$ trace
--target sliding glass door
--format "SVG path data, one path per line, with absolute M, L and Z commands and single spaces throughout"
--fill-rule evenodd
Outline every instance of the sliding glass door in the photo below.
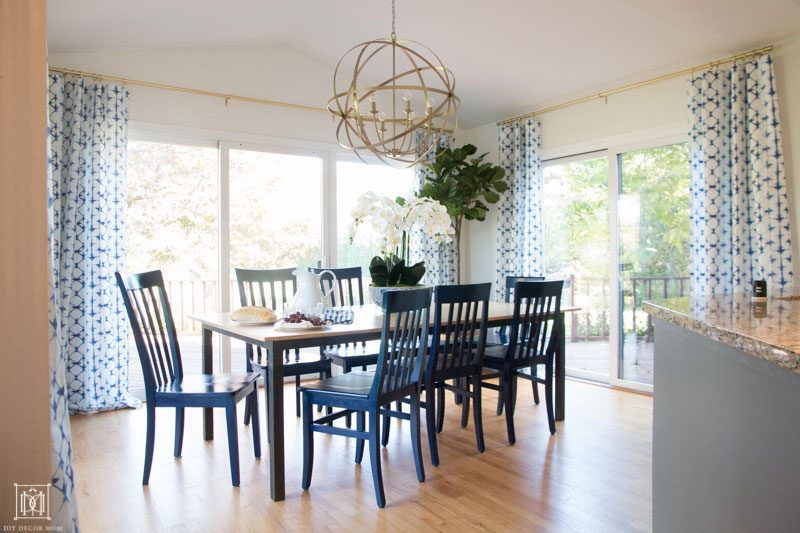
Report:
M 646 143 L 546 161 L 543 172 L 545 223 L 545 263 L 547 277 L 565 279 L 564 301 L 581 309 L 566 316 L 567 370 L 569 375 L 642 390 L 652 390 L 654 325 L 641 306 L 646 300 L 687 295 L 689 287 L 689 168 L 687 143 L 679 142 L 670 144 Z
M 606 156 L 582 158 L 567 158 L 551 162 L 544 167 L 545 251 L 545 272 L 548 277 L 565 279 L 564 302 L 579 306 L 581 310 L 566 316 L 567 372 L 573 376 L 608 382 L 610 373 L 609 344 L 610 319 L 609 306 L 611 294 L 608 278 L 610 256 L 609 249 L 609 235 L 608 160 Z
M 619 259 L 619 305 L 620 309 L 618 353 L 616 377 L 618 381 L 649 385 L 653 384 L 653 349 L 654 331 L 651 319 L 642 309 L 642 303 L 648 300 L 686 295 L 689 289 L 689 217 L 690 213 L 688 149 L 685 142 L 624 152 L 617 155 L 619 178 L 617 212 Z

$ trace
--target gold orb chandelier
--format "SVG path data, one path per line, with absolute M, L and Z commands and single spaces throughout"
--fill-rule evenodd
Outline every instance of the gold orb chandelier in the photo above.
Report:
M 457 112 L 461 100 L 454 94 L 455 80 L 453 74 L 430 48 L 418 42 L 397 40 L 395 29 L 395 1 L 392 0 L 392 37 L 371 40 L 355 46 L 344 55 L 337 65 L 334 75 L 334 96 L 327 102 L 327 108 L 338 121 L 336 131 L 337 139 L 342 146 L 353 151 L 364 161 L 364 153 L 371 153 L 384 163 L 394 166 L 412 166 L 438 145 L 444 132 L 454 132 L 457 127 Z

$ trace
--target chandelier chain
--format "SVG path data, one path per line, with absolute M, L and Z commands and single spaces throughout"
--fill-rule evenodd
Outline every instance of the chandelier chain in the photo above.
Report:
M 396 41 L 396 23 L 395 18 L 396 20 L 395 9 L 395 0 L 392 0 L 391 5 L 392 14 L 391 25 L 392 30 L 391 31 L 391 37 L 392 41 Z

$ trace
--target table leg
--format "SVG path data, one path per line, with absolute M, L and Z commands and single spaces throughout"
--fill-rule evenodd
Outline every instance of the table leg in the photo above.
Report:
M 565 417 L 565 315 L 562 311 L 559 316 L 556 326 L 558 329 L 558 339 L 555 356 L 555 419 L 558 421 L 563 421 Z
M 202 374 L 213 374 L 213 355 L 212 340 L 213 332 L 209 329 L 203 328 L 202 335 Z M 213 415 L 213 408 L 203 408 L 203 432 L 205 440 L 211 440 L 214 438 Z
M 285 497 L 284 433 L 283 406 L 283 358 L 284 348 L 278 343 L 272 343 L 267 348 L 269 354 L 268 369 L 268 423 L 271 437 L 270 448 L 270 496 L 273 501 L 283 501 Z

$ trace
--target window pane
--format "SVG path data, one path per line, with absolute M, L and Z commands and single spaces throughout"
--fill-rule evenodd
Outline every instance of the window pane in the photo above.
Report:
M 212 312 L 218 310 L 217 293 L 217 149 L 213 148 L 149 142 L 130 141 L 128 145 L 127 178 L 126 249 L 126 270 L 131 273 L 162 269 L 179 338 L 185 372 L 200 372 L 200 331 L 197 323 L 187 318 L 191 313 Z M 141 391 L 144 387 L 140 362 L 132 339 L 129 370 L 131 391 Z
M 689 222 L 690 208 L 688 146 L 683 143 L 629 152 L 619 156 L 621 191 L 619 198 L 619 222 L 622 304 L 622 327 L 619 372 L 619 378 L 653 384 L 653 326 L 649 316 L 642 311 L 642 302 L 651 298 L 681 296 L 689 292 Z
M 400 197 L 409 198 L 413 195 L 414 169 L 399 169 L 377 164 L 366 164 L 362 162 L 337 161 L 337 196 L 336 200 L 337 224 L 337 266 L 343 267 L 354 266 L 361 266 L 365 277 L 368 277 L 368 268 L 370 261 L 377 251 L 369 246 L 350 242 L 349 235 L 352 224 L 351 212 L 355 206 L 358 196 L 367 191 L 392 198 Z
M 609 379 L 609 293 L 608 276 L 609 267 L 608 244 L 608 159 L 604 157 L 546 166 L 544 170 L 545 254 L 546 273 L 547 277 L 563 277 L 567 280 L 564 291 L 565 304 L 573 303 L 581 308 L 579 312 L 566 314 L 567 372 L 587 378 Z
M 236 268 L 281 268 L 303 266 L 315 266 L 322 258 L 322 159 L 318 157 L 280 154 L 258 151 L 230 149 L 230 245 L 232 277 Z
M 235 279 L 235 268 L 267 269 L 316 266 L 322 259 L 322 159 L 314 156 L 291 155 L 252 150 L 232 149 L 229 153 L 231 309 L 241 307 L 239 292 Z M 245 370 L 245 344 L 236 340 L 231 341 L 231 369 L 238 372 Z M 293 295 L 289 294 L 285 297 L 290 301 Z

